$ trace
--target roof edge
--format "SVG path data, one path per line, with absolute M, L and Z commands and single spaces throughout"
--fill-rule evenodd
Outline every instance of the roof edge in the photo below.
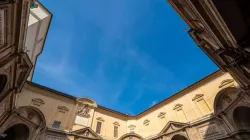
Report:
M 121 115 L 125 117 L 127 117 L 127 119 L 137 119 L 141 117 L 143 115 L 149 111 L 158 107 L 160 107 L 160 105 L 170 100 L 171 99 L 184 93 L 185 91 L 195 87 L 195 86 L 203 81 L 208 80 L 214 76 L 218 75 L 223 73 L 224 72 L 220 69 L 208 75 L 194 83 L 181 90 L 174 94 L 170 96 L 153 106 L 148 108 L 145 110 L 136 115 L 128 115 L 112 109 L 99 105 L 96 106 L 98 106 L 97 108 L 112 112 L 113 113 L 117 113 L 115 114 Z M 56 94 L 62 96 L 72 99 L 76 101 L 78 98 L 74 96 L 52 89 L 30 81 L 26 81 L 27 83 L 28 84 L 44 90 L 47 90 Z

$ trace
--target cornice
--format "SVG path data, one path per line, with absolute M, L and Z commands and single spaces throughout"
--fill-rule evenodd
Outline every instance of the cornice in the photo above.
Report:
M 136 115 L 128 115 L 112 109 L 104 107 L 105 106 L 97 105 L 97 109 L 99 109 L 114 113 L 118 115 L 120 115 L 124 117 L 129 120 L 132 119 L 138 119 L 145 115 L 151 111 L 155 110 L 162 106 L 163 105 L 168 104 L 166 103 L 170 102 L 176 98 L 177 98 L 182 95 L 185 95 L 188 91 L 196 88 L 201 84 L 203 84 L 215 78 L 224 74 L 225 73 L 221 70 L 218 70 L 214 72 L 205 77 L 189 86 L 183 89 L 178 92 L 167 98 L 155 105 L 147 109 Z M 78 98 L 62 92 L 40 85 L 39 84 L 28 81 L 26 81 L 28 85 L 43 89 L 43 90 L 47 90 L 58 95 L 71 99 L 77 101 Z

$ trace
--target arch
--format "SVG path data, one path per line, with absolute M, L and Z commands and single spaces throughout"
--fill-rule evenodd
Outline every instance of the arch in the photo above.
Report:
M 31 106 L 24 106 L 16 108 L 15 112 L 19 114 L 23 117 L 27 118 L 34 123 L 42 127 L 46 127 L 46 120 L 44 115 L 38 108 Z
M 6 79 L 8 79 L 6 75 L 4 74 L 0 74 L 0 95 L 5 88 L 6 84 L 8 80 Z
M 5 138 L 2 140 L 28 140 L 29 138 L 29 128 L 24 124 L 18 123 L 20 124 L 16 124 L 8 128 L 4 133 L 5 134 L 6 134 Z
M 214 102 L 214 113 L 217 114 L 221 111 L 222 111 L 228 106 L 232 103 L 233 100 L 237 98 L 237 93 L 241 92 L 242 90 L 238 88 L 234 87 L 229 87 L 225 88 L 219 91 L 216 96 Z
M 233 118 L 234 122 L 238 129 L 243 130 L 250 130 L 250 107 L 242 106 L 240 106 L 236 108 L 235 109 L 233 113 Z
M 131 140 L 132 137 L 132 140 L 143 140 L 143 137 L 138 134 L 134 133 L 128 133 L 126 134 L 125 134 L 118 139 L 119 140 L 124 140 L 128 138 L 128 140 Z
M 178 134 L 176 135 L 175 135 L 170 139 L 173 140 L 188 140 L 185 136 Z

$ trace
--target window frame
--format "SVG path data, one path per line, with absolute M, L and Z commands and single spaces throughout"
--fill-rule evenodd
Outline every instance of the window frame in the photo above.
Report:
M 52 125 L 52 128 L 56 128 L 59 129 L 61 125 L 62 122 L 55 120 Z M 57 123 L 58 123 L 58 124 L 57 125 Z M 56 126 L 58 127 L 55 127 Z
M 118 126 L 114 125 L 114 137 L 117 138 L 118 136 Z
M 97 134 L 101 134 L 102 124 L 102 122 L 101 121 L 97 121 L 96 126 L 96 132 Z M 100 123 L 100 127 L 98 128 L 98 123 L 99 125 Z M 99 133 L 98 130 L 98 129 L 99 129 Z

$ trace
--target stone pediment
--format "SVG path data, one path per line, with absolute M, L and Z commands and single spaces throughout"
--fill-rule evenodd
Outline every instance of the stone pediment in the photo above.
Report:
M 80 140 L 88 138 L 93 139 L 101 139 L 101 137 L 90 128 L 89 127 L 85 127 L 87 128 L 80 129 L 72 132 L 72 134 L 76 135 L 75 136 L 75 140 Z
M 234 83 L 233 85 L 234 79 L 228 79 L 224 80 L 220 83 L 219 88 L 226 87 L 230 87 L 234 85 Z
M 160 133 L 161 134 L 165 134 L 177 131 L 182 129 L 186 127 L 187 125 L 188 127 L 188 124 L 179 122 L 175 122 L 171 121 L 170 122 L 169 121 L 165 127 L 164 127 Z

